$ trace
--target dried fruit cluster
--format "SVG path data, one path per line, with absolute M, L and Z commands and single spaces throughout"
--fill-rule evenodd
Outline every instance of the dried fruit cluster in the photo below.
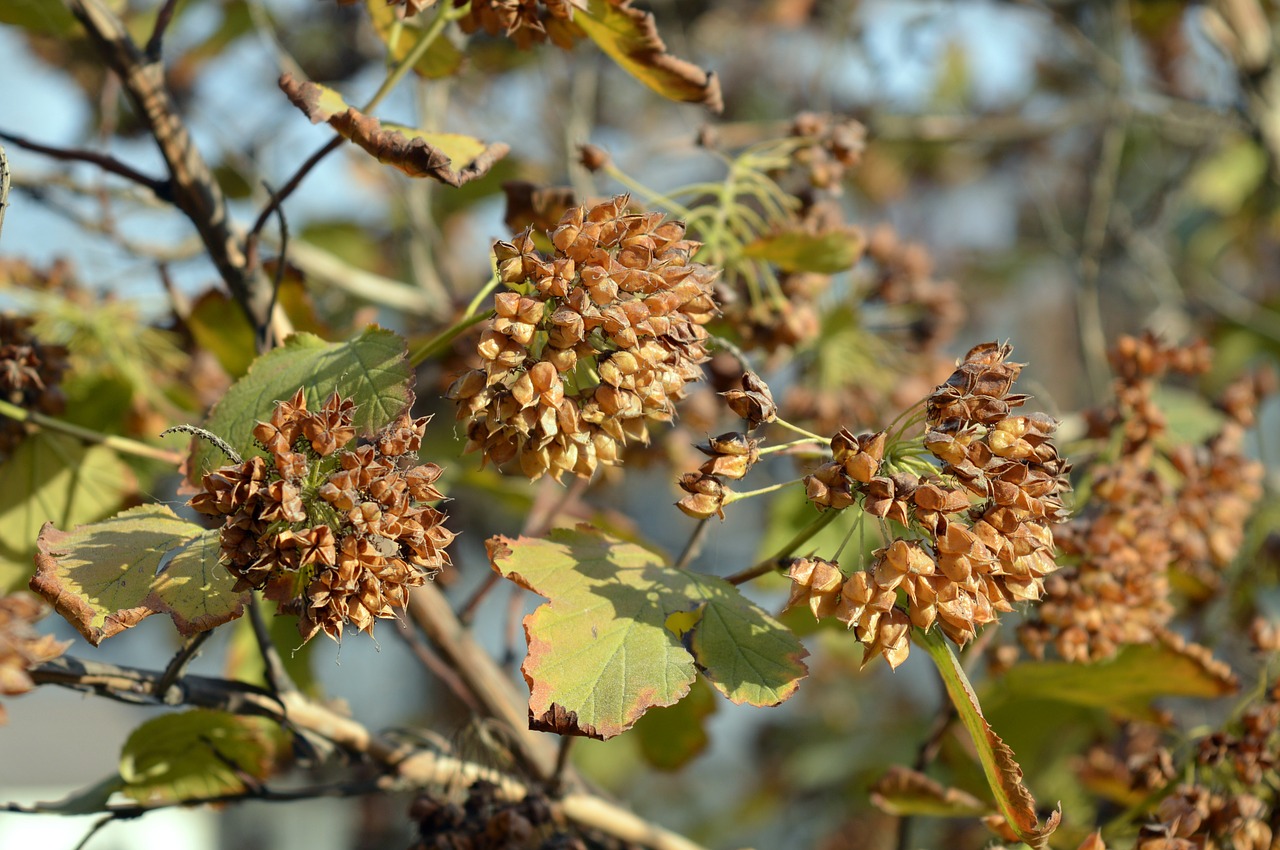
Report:
M 809 498 L 822 509 L 842 509 L 859 500 L 865 513 L 893 520 L 909 534 L 876 551 L 872 566 L 845 579 L 836 563 L 804 558 L 791 565 L 792 605 L 807 601 L 817 617 L 832 615 L 848 626 L 867 647 L 866 659 L 882 654 L 895 669 L 909 654 L 909 627 L 932 628 L 936 623 L 952 641 L 962 645 L 1016 602 L 1040 599 L 1046 576 L 1056 570 L 1051 525 L 1064 519 L 1063 496 L 1069 464 L 1060 457 L 1053 441 L 1054 421 L 1040 414 L 1013 415 L 1028 397 L 1010 392 L 1023 365 L 1006 361 L 1011 347 L 988 342 L 969 351 L 950 378 L 926 399 L 924 446 L 941 462 L 939 474 L 885 469 L 886 433 L 855 436 L 842 429 L 832 440 L 833 459 L 805 479 Z M 908 602 L 906 613 L 896 606 L 900 589 Z
M 636 846 L 610 839 L 589 841 L 566 828 L 555 815 L 551 801 L 544 793 L 534 790 L 517 802 L 501 800 L 498 786 L 484 780 L 477 780 L 468 789 L 466 799 L 461 805 L 431 793 L 420 794 L 412 803 L 409 814 L 417 826 L 418 838 L 410 850 L 594 850 L 598 848 L 612 850 L 631 850 Z
M 1236 850 L 1269 850 L 1272 846 L 1272 830 L 1269 824 L 1270 808 L 1257 796 L 1247 793 L 1217 793 L 1197 785 L 1184 785 L 1162 800 L 1157 808 L 1158 823 L 1144 826 L 1140 832 L 1134 850 L 1198 850 L 1202 848 L 1232 848 Z
M 0 313 L 0 398 L 25 409 L 51 415 L 62 413 L 66 401 L 58 384 L 67 369 L 67 350 L 64 346 L 43 344 L 30 333 L 34 321 L 30 318 Z M 0 417 L 0 457 L 6 455 L 25 435 L 24 423 Z
M 1093 466 L 1091 510 L 1064 527 L 1056 537 L 1062 554 L 1077 561 L 1047 582 L 1045 598 L 1034 619 L 1020 627 L 1019 638 L 1035 657 L 1042 657 L 1047 643 L 1052 643 L 1060 656 L 1073 662 L 1108 658 L 1123 644 L 1150 643 L 1175 612 L 1170 599 L 1170 569 L 1186 574 L 1210 591 L 1220 584 L 1220 572 L 1233 560 L 1243 540 L 1244 525 L 1261 493 L 1262 466 L 1242 454 L 1244 428 L 1251 423 L 1259 396 L 1268 388 L 1251 376 L 1226 392 L 1228 418 L 1221 431 L 1199 446 L 1167 446 L 1165 418 L 1153 396 L 1159 381 L 1171 372 L 1194 376 L 1209 369 L 1211 353 L 1203 343 L 1168 347 L 1150 336 L 1121 338 L 1112 354 L 1116 400 L 1112 406 L 1090 416 L 1090 437 L 1119 446 L 1115 458 Z M 1178 476 L 1167 474 L 1170 463 Z
M 308 412 L 302 389 L 288 402 L 278 402 L 270 420 L 256 425 L 252 435 L 267 454 L 209 472 L 189 505 L 202 513 L 225 518 L 220 536 L 223 564 L 237 578 L 236 589 L 260 588 L 286 612 L 299 614 L 299 631 L 306 641 L 321 631 L 337 641 L 348 622 L 370 633 L 377 618 L 392 617 L 406 605 L 409 589 L 422 584 L 451 561 L 445 549 L 455 536 L 443 526 L 445 515 L 424 503 L 444 498 L 434 485 L 442 471 L 437 465 L 416 463 L 427 419 L 412 420 L 407 412 L 378 432 L 370 443 L 350 450 L 343 448 L 355 438 L 353 401 L 332 394 L 319 411 Z
M 859 122 L 849 117 L 827 113 L 802 112 L 796 115 L 789 129 L 789 135 L 805 142 L 793 156 L 794 162 L 806 172 L 809 186 L 840 195 L 846 170 L 857 167 L 861 162 L 866 140 L 866 128 Z
M 589 478 L 601 464 L 614 464 L 627 442 L 648 440 L 647 421 L 670 421 L 688 383 L 701 377 L 699 365 L 707 359 L 705 325 L 717 308 L 710 292 L 715 271 L 690 259 L 699 244 L 685 239 L 682 223 L 666 221 L 660 213 L 628 214 L 626 195 L 595 206 L 572 208 L 549 235 L 555 253 L 544 257 L 528 230 L 512 243 L 500 242 L 494 247 L 500 278 L 512 290 L 495 296 L 496 315 L 487 323 L 476 347 L 484 365 L 460 376 L 448 390 L 459 406 L 458 418 L 465 423 L 469 451 L 480 451 L 497 465 L 517 460 L 523 473 L 534 480 L 547 472 L 557 479 L 566 472 Z
M 52 635 L 37 635 L 32 625 L 47 612 L 46 607 L 31 594 L 16 593 L 0 597 L 0 695 L 11 696 L 25 693 L 35 686 L 28 672 L 31 667 L 59 657 L 71 643 L 56 640 Z M 0 724 L 6 722 L 7 716 L 4 707 L 0 704 Z

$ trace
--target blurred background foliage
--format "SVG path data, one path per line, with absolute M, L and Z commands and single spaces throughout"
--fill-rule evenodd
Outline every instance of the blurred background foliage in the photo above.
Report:
M 1217 415 L 1205 401 L 1248 370 L 1280 358 L 1280 72 L 1271 2 L 932 2 L 900 0 L 658 0 L 649 5 L 671 53 L 716 71 L 725 97 L 722 116 L 655 97 L 592 47 L 518 49 L 505 38 L 454 33 L 377 112 L 385 120 L 510 144 L 512 152 L 485 176 L 458 189 L 407 179 L 351 148 L 325 161 L 285 206 L 291 235 L 281 300 L 295 327 L 338 341 L 375 320 L 421 343 L 451 324 L 488 278 L 490 244 L 533 219 L 510 212 L 504 182 L 563 187 L 580 200 L 632 189 L 642 203 L 723 178 L 743 149 L 790 136 L 798 112 L 851 116 L 866 127 L 855 164 L 806 188 L 761 165 L 807 211 L 819 193 L 848 238 L 869 246 L 866 260 L 841 266 L 759 252 L 777 287 L 762 316 L 730 305 L 719 331 L 746 348 L 793 418 L 823 432 L 880 428 L 948 373 L 952 359 L 980 340 L 1011 339 L 1039 406 L 1064 420 L 1064 455 L 1083 430 L 1080 410 L 1108 401 L 1106 349 L 1119 334 L 1150 330 L 1174 344 L 1204 336 L 1218 353 L 1212 371 L 1166 398 L 1171 430 L 1190 441 L 1214 431 Z M 912 819 L 907 838 L 893 816 L 873 807 L 868 790 L 890 765 L 925 765 L 937 780 L 986 799 L 985 784 L 964 739 L 943 733 L 947 704 L 928 665 L 860 671 L 861 653 L 844 633 L 797 610 L 785 617 L 810 646 L 812 675 L 794 699 L 770 711 L 732 707 L 701 685 L 680 705 L 651 712 L 631 735 L 574 749 L 584 773 L 647 815 L 712 847 L 978 848 L 993 839 L 975 819 Z M 8 144 L 14 188 L 0 246 L 0 306 L 34 316 L 33 335 L 68 352 L 60 415 L 66 421 L 181 452 L 155 435 L 170 423 L 198 421 L 252 359 L 252 331 L 225 295 L 193 232 L 143 189 L 85 164 L 57 162 Z M 308 154 L 332 135 L 295 112 L 274 84 L 280 69 L 296 71 L 359 102 L 379 85 L 389 61 L 387 9 L 309 0 L 185 0 L 166 39 L 166 81 L 240 220 L 247 222 Z M 707 389 L 682 404 L 681 424 L 571 498 L 464 458 L 442 391 L 465 365 L 465 335 L 446 356 L 422 364 L 417 384 L 421 409 L 440 414 L 424 455 L 444 460 L 454 528 L 464 531 L 450 596 L 463 601 L 486 576 L 479 544 L 491 534 L 518 532 L 530 511 L 562 510 L 679 553 L 696 525 L 673 508 L 676 474 L 697 466 L 690 444 L 737 425 Z M 75 23 L 55 1 L 11 0 L 0 5 L 0 131 L 49 145 L 98 149 L 158 175 L 156 153 Z M 1110 703 L 1115 672 L 1069 677 L 1070 687 L 1016 691 L 1017 679 L 988 677 L 975 671 L 993 725 L 1013 747 L 1042 806 L 1060 799 L 1067 818 L 1054 846 L 1072 847 L 1127 804 L 1081 769 L 1090 746 L 1113 741 L 1131 716 Z M 1236 667 L 1248 693 L 1266 669 L 1242 637 L 1253 616 L 1280 617 L 1280 511 L 1272 498 L 1256 514 L 1223 592 L 1203 602 L 1183 597 L 1175 626 Z M 98 518 L 144 494 L 172 493 L 174 467 L 157 460 L 83 457 L 85 448 L 48 437 L 6 457 L 5 481 L 31 481 L 69 524 Z M 725 576 L 775 550 L 812 516 L 796 491 L 750 501 L 710 527 L 694 567 Z M 400 717 L 453 736 L 464 751 L 488 747 L 443 687 L 391 699 Z M 482 605 L 476 621 L 496 655 L 518 660 L 524 649 L 509 627 L 531 599 L 505 586 Z M 29 572 L 21 542 L 33 521 L 0 496 L 0 585 L 22 586 Z M 1167 734 L 1177 739 L 1227 719 L 1237 698 L 1164 703 Z M 360 829 L 330 846 L 399 846 L 407 827 L 396 811 L 379 819 L 372 801 Z M 1268 494 L 1275 496 L 1280 411 L 1271 400 L 1249 449 L 1268 463 Z M 139 40 L 151 31 L 158 4 L 121 0 L 111 3 Z M 72 505 L 64 471 L 97 477 L 100 502 Z M 931 281 L 929 303 L 886 295 L 888 278 Z M 776 611 L 786 582 L 771 578 L 751 592 Z M 589 142 L 610 157 L 609 168 L 585 169 L 577 146 Z M 407 656 L 378 658 L 377 681 L 394 681 Z M 720 357 L 708 367 L 710 389 L 725 389 L 732 369 Z M 226 669 L 245 671 L 244 634 L 228 647 Z M 812 545 L 829 554 L 846 530 L 834 526 Z M 778 478 L 795 475 L 792 461 L 775 461 Z M 684 203 L 723 203 L 696 191 Z M 22 782 L 9 760 L 0 778 Z M 787 326 L 797 304 L 812 312 Z M 787 153 L 787 168 L 812 166 Z

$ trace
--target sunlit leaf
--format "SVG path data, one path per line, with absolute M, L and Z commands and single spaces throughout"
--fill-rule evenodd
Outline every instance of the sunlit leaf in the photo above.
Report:
M 634 731 L 638 739 L 641 753 L 649 764 L 659 769 L 671 771 L 678 770 L 705 750 L 709 742 L 704 722 L 715 712 L 716 702 L 713 691 L 702 678 L 698 678 L 691 687 L 689 694 L 674 705 L 650 710 L 635 724 Z
M 332 391 L 355 400 L 354 425 L 360 435 L 369 436 L 400 414 L 409 403 L 412 373 L 407 363 L 404 340 L 392 331 L 371 327 L 347 342 L 330 343 L 310 334 L 294 334 L 283 345 L 257 358 L 245 376 L 236 382 L 214 408 L 205 426 L 246 456 L 253 451 L 252 430 L 257 421 L 268 419 L 276 401 L 288 399 L 298 389 L 303 387 L 310 409 L 317 409 Z M 190 480 L 197 483 L 205 472 L 228 462 L 218 449 L 197 438 L 188 465 Z
M 76 22 L 64 3 L 41 0 L 5 0 L 0 5 L 0 23 L 15 25 L 36 34 L 66 37 L 76 26 Z
M 37 537 L 46 521 L 66 527 L 99 519 L 112 513 L 134 486 L 134 476 L 113 450 L 100 445 L 89 445 L 69 436 L 46 430 L 37 432 L 22 440 L 0 467 L 0 537 L 0 587 L 11 586 L 16 580 L 30 578 Z
M 290 752 L 290 732 L 267 718 L 238 716 L 227 712 L 205 709 L 196 709 L 153 718 L 134 730 L 122 749 L 118 771 L 124 782 L 123 793 L 143 803 L 157 804 L 206 799 L 242 793 L 250 789 L 249 782 L 267 779 Z
M 1000 813 L 1020 840 L 1038 850 L 1047 847 L 1047 839 L 1056 829 L 1061 818 L 1061 811 L 1056 811 L 1040 827 L 1034 798 L 1022 783 L 1023 773 L 1012 751 L 987 723 L 978 700 L 958 659 L 939 629 L 926 634 L 916 630 L 915 634 L 937 666 L 949 697 L 972 741 Z
M 1200 163 L 1186 181 L 1186 191 L 1190 197 L 1212 210 L 1227 216 L 1239 210 L 1245 201 L 1262 183 L 1267 174 L 1268 160 L 1263 148 L 1249 139 L 1240 139 L 1231 144 L 1223 145 L 1217 152 Z
M 648 708 L 673 704 L 687 693 L 694 679 L 695 664 L 722 693 L 737 702 L 771 706 L 790 696 L 805 673 L 803 648 L 789 632 L 725 581 L 665 566 L 660 555 L 634 544 L 621 542 L 584 526 L 574 531 L 559 529 L 543 540 L 495 538 L 487 542 L 493 568 L 511 580 L 551 600 L 524 620 L 529 649 L 522 671 L 531 689 L 530 712 L 532 728 L 606 739 L 628 729 Z M 680 638 L 667 624 L 672 614 L 693 609 L 702 615 Z
M 485 174 L 494 163 L 507 154 L 509 147 L 501 143 L 486 145 L 476 141 L 475 146 L 465 145 L 453 134 L 432 134 L 424 131 L 408 130 L 404 132 L 383 127 L 379 120 L 348 106 L 338 93 L 331 89 L 308 81 L 298 81 L 286 72 L 279 80 L 280 86 L 292 102 L 314 123 L 327 122 L 341 135 L 355 143 L 381 162 L 395 167 L 411 177 L 430 177 L 455 187 Z M 469 159 L 459 159 L 456 169 L 452 160 L 436 143 L 442 140 L 455 150 L 469 150 L 478 145 L 479 152 Z
M 245 595 L 233 592 L 234 578 L 218 564 L 219 548 L 218 533 L 179 518 L 165 505 L 147 505 L 134 508 L 102 522 L 79 526 L 67 533 L 47 524 L 38 537 L 37 571 L 30 587 L 51 603 L 58 612 L 94 645 L 154 614 L 169 613 L 180 633 L 188 636 L 241 616 Z
M 801 230 L 784 231 L 763 236 L 743 247 L 745 257 L 769 262 L 785 272 L 809 272 L 833 274 L 850 269 L 861 257 L 865 244 L 865 238 L 859 228 L 851 228 L 812 233 Z
M 705 104 L 713 113 L 722 111 L 723 105 L 719 83 L 714 74 L 669 54 L 657 31 L 652 14 L 631 7 L 628 0 L 588 0 L 586 10 L 574 10 L 573 25 L 579 28 L 607 55 L 631 75 L 659 94 L 672 100 Z
M 1119 718 L 1155 722 L 1161 715 L 1151 706 L 1154 700 L 1164 697 L 1216 698 L 1233 693 L 1237 690 L 1237 680 L 1226 665 L 1213 661 L 1205 651 L 1162 642 L 1154 645 L 1131 645 L 1123 648 L 1110 660 L 1087 664 L 1060 662 L 1024 662 L 1013 667 L 1000 679 L 997 692 L 1002 699 L 1043 699 L 1102 709 Z

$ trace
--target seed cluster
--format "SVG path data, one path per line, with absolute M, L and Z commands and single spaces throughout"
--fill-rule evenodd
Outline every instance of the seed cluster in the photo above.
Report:
M 575 9 L 586 9 L 586 0 L 471 0 L 469 13 L 461 19 L 460 24 L 464 32 L 471 33 L 481 30 L 492 36 L 505 36 L 511 39 L 519 49 L 526 49 L 549 40 L 563 49 L 570 49 L 575 41 L 574 33 L 568 25 Z M 453 0 L 456 6 L 464 5 L 465 0 Z
M 467 791 L 466 799 L 460 804 L 432 793 L 422 793 L 412 802 L 409 814 L 417 826 L 418 838 L 410 850 L 638 850 L 638 846 L 600 835 L 577 835 L 556 816 L 550 799 L 540 791 L 532 790 L 520 801 L 501 800 L 498 786 L 484 780 L 476 780 Z
M 13 696 L 27 692 L 35 686 L 28 672 L 31 667 L 61 656 L 71 642 L 57 641 L 52 635 L 38 635 L 32 626 L 47 612 L 46 606 L 26 592 L 0 596 L 0 695 Z M 4 707 L 0 704 L 0 724 L 6 722 L 7 716 Z
M 407 412 L 378 432 L 369 444 L 344 449 L 355 438 L 353 401 L 333 393 L 319 411 L 308 412 L 302 389 L 288 402 L 278 402 L 269 421 L 257 423 L 252 435 L 266 453 L 206 474 L 190 505 L 202 513 L 225 518 L 220 536 L 223 563 L 236 579 L 236 590 L 261 589 L 285 612 L 298 614 L 300 635 L 307 641 L 320 631 L 337 640 L 348 622 L 371 634 L 375 619 L 392 617 L 406 605 L 409 588 L 421 585 L 451 561 L 445 549 L 455 536 L 443 526 L 445 515 L 424 503 L 444 498 L 434 485 L 442 471 L 437 465 L 416 463 L 427 419 L 412 420 Z
M 460 376 L 449 389 L 467 433 L 467 451 L 479 451 L 496 465 L 517 461 L 522 472 L 533 480 L 548 472 L 557 480 L 566 472 L 589 478 L 601 464 L 615 464 L 626 443 L 648 441 L 647 421 L 670 421 L 688 383 L 699 379 L 708 336 L 703 326 L 717 310 L 710 290 L 716 272 L 689 259 L 699 244 L 684 239 L 684 226 L 657 213 L 628 214 L 626 195 L 596 206 L 572 208 L 548 235 L 555 251 L 548 257 L 538 251 L 531 231 L 494 247 L 500 278 L 511 290 L 495 297 L 495 315 L 486 325 L 476 348 L 484 365 Z
M 886 433 L 855 436 L 843 429 L 831 440 L 834 459 L 806 478 L 807 495 L 821 509 L 842 509 L 859 501 L 867 514 L 896 521 L 909 534 L 876 551 L 871 567 L 845 578 L 835 562 L 800 558 L 790 569 L 793 586 L 790 605 L 807 601 L 817 617 L 833 615 L 852 629 L 867 648 L 866 660 L 882 654 L 895 669 L 908 656 L 910 626 L 928 629 L 937 624 L 951 640 L 962 646 L 1016 602 L 1040 599 L 1046 577 L 1056 569 L 1051 524 L 1062 521 L 1068 466 L 1053 443 L 1054 421 L 1040 414 L 1013 415 L 1028 397 L 1010 392 L 1023 365 L 1006 361 L 1011 347 L 988 342 L 969 351 L 950 378 L 926 399 L 924 446 L 941 462 L 939 474 L 885 469 Z M 909 603 L 906 613 L 895 607 L 900 589 Z
M 1033 656 L 1041 657 L 1050 642 L 1065 660 L 1080 661 L 1108 659 L 1124 644 L 1150 643 L 1175 613 L 1170 598 L 1170 571 L 1180 572 L 1210 590 L 1219 586 L 1221 571 L 1233 560 L 1243 541 L 1244 525 L 1261 494 L 1262 466 L 1243 454 L 1244 429 L 1252 420 L 1259 395 L 1267 388 L 1250 377 L 1226 392 L 1228 418 L 1221 431 L 1199 446 L 1168 446 L 1166 420 L 1154 397 L 1159 381 L 1170 373 L 1198 374 L 1208 370 L 1212 355 L 1204 343 L 1170 347 L 1150 336 L 1121 338 L 1111 356 L 1116 400 L 1111 406 L 1090 416 L 1090 436 L 1120 448 L 1114 458 L 1093 465 L 1091 510 L 1063 527 L 1057 541 L 1063 555 L 1077 562 L 1048 581 L 1045 597 L 1034 618 L 1019 628 L 1019 639 Z
M 62 346 L 42 343 L 31 334 L 32 318 L 0 313 L 0 398 L 25 409 L 50 415 L 60 414 L 65 406 L 65 399 L 59 386 L 61 380 L 67 369 L 68 350 Z M 23 423 L 7 418 L 0 418 L 0 457 L 8 454 L 26 433 Z

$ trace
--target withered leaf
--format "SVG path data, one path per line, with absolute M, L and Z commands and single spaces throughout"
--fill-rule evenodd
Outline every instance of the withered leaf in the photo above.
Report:
M 188 636 L 240 617 L 247 594 L 233 592 L 234 578 L 219 565 L 219 542 L 217 530 L 208 531 L 177 516 L 163 504 L 136 507 L 114 517 L 64 532 L 47 523 L 38 538 L 37 572 L 29 584 L 94 646 L 156 613 L 169 613 L 180 633 Z
M 588 0 L 586 8 L 574 11 L 572 26 L 578 28 L 623 69 L 657 93 L 676 101 L 701 103 L 717 114 L 724 109 L 719 83 L 714 74 L 669 54 L 657 31 L 652 14 L 632 7 L 629 0 Z
M 314 123 L 328 122 L 341 136 L 355 143 L 382 163 L 393 166 L 411 177 L 430 177 L 453 187 L 458 187 L 487 173 L 494 163 L 507 154 L 509 147 L 501 142 L 485 146 L 477 143 L 480 151 L 460 168 L 454 169 L 452 160 L 442 149 L 442 144 L 435 134 L 411 130 L 407 136 L 402 130 L 385 128 L 379 120 L 348 106 L 334 90 L 308 81 L 299 81 L 287 72 L 279 77 L 279 85 L 292 102 Z M 456 134 L 437 134 L 452 137 L 443 143 L 456 142 Z
M 549 708 L 540 715 L 535 716 L 530 708 L 530 729 L 537 731 L 544 731 L 564 735 L 575 735 L 593 738 L 601 738 L 600 734 L 591 724 L 581 724 L 575 711 L 566 710 L 562 705 L 552 702 Z
M 885 813 L 900 816 L 973 817 L 990 813 L 989 805 L 965 791 L 952 787 L 946 787 L 922 773 L 899 765 L 893 765 L 872 785 L 870 799 L 872 804 Z

